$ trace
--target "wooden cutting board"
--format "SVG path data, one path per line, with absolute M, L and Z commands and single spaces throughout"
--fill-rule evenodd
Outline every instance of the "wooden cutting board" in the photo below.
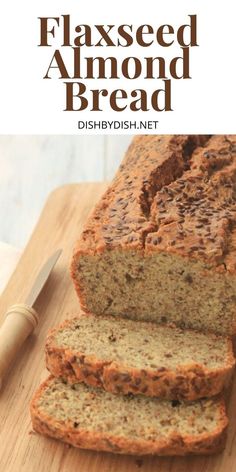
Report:
M 6 472 L 109 472 L 188 472 L 231 472 L 236 471 L 236 383 L 235 381 L 229 409 L 230 423 L 227 445 L 225 453 L 212 457 L 172 458 L 139 458 L 78 450 L 67 446 L 55 440 L 47 439 L 32 432 L 29 410 L 29 403 L 34 391 L 47 374 L 44 362 L 44 344 L 47 330 L 66 318 L 75 315 L 79 309 L 78 301 L 71 282 L 68 269 L 74 243 L 90 210 L 106 188 L 106 183 L 96 184 L 65 185 L 51 194 L 33 234 L 0 301 L 1 318 L 9 305 L 23 301 L 41 264 L 54 251 L 59 247 L 63 248 L 63 253 L 38 300 L 36 308 L 40 316 L 40 322 L 35 334 L 27 340 L 11 370 L 0 395 L 0 470 Z

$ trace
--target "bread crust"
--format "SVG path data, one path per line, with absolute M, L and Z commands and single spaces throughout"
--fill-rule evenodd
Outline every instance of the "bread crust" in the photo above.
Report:
M 224 402 L 222 399 L 216 400 L 219 402 L 218 406 L 220 413 L 220 417 L 219 424 L 211 434 L 207 433 L 202 433 L 196 436 L 187 436 L 175 433 L 170 435 L 168 439 L 147 440 L 139 439 L 135 440 L 117 436 L 103 432 L 80 430 L 53 418 L 39 410 L 38 406 L 38 402 L 47 387 L 53 379 L 51 375 L 38 389 L 33 398 L 30 409 L 33 427 L 35 431 L 51 438 L 58 439 L 78 448 L 111 452 L 120 454 L 141 455 L 165 455 L 212 454 L 222 451 L 225 445 L 226 433 L 228 422 L 225 410 Z
M 58 347 L 55 341 L 55 336 L 58 330 L 71 325 L 71 320 L 66 320 L 57 328 L 52 329 L 47 337 L 45 350 L 46 354 L 46 363 L 48 370 L 56 377 L 66 378 L 71 384 L 81 382 L 83 382 L 90 386 L 102 388 L 109 392 L 116 394 L 120 393 L 125 394 L 141 394 L 151 397 L 158 397 L 173 400 L 185 400 L 190 401 L 205 397 L 209 397 L 214 396 L 221 392 L 225 386 L 229 384 L 235 364 L 231 339 L 227 339 L 228 350 L 225 367 L 221 369 L 214 369 L 210 370 L 199 364 L 191 364 L 183 367 L 179 366 L 176 370 L 167 368 L 161 365 L 159 369 L 140 369 L 130 368 L 127 364 L 123 364 L 109 360 L 105 361 L 97 358 L 93 355 L 85 356 L 83 352 L 76 351 L 75 349 L 64 348 Z M 81 316 L 88 316 L 83 314 L 74 319 L 79 320 Z
M 235 228 L 228 227 L 228 220 L 236 221 L 234 186 L 236 179 L 236 135 L 223 136 L 223 135 L 210 136 L 202 135 L 165 135 L 161 136 L 138 136 L 134 138 L 114 179 L 92 212 L 79 239 L 75 245 L 71 268 L 73 276 L 75 268 L 74 264 L 79 255 L 99 254 L 106 250 L 118 249 L 122 250 L 131 249 L 140 250 L 145 256 L 155 252 L 166 251 L 192 259 L 211 262 L 212 271 L 227 272 L 236 275 L 236 264 L 235 260 L 236 248 L 235 233 L 233 237 L 233 241 L 229 241 L 230 232 Z M 187 200 L 193 190 L 197 193 L 208 191 L 202 204 L 206 208 L 205 221 L 202 226 L 212 223 L 218 223 L 217 232 L 213 242 L 216 249 L 220 240 L 219 251 L 209 251 L 210 241 L 204 233 L 198 238 L 201 242 L 201 250 L 189 251 L 189 242 L 186 234 L 180 248 L 176 245 L 169 245 L 169 240 L 173 233 L 178 233 L 178 225 L 183 216 L 177 216 L 174 211 L 171 218 L 173 225 L 170 232 L 157 243 L 155 239 L 165 228 L 169 215 L 174 206 L 178 208 L 179 198 L 194 208 L 194 201 Z M 213 198 L 216 203 L 225 204 L 223 208 L 216 208 L 212 215 L 208 216 L 206 202 L 210 206 Z M 189 226 L 194 229 L 198 219 L 193 212 Z M 161 196 L 163 208 L 161 219 L 158 213 L 158 200 Z M 187 147 L 192 147 L 194 153 L 187 158 L 184 154 Z M 164 187 L 169 187 L 166 197 L 159 195 Z M 115 215 L 111 218 L 110 209 L 112 205 L 112 211 L 116 210 Z M 191 184 L 191 188 L 182 189 L 185 184 Z M 226 268 L 222 263 L 226 258 Z M 121 226 L 120 219 L 121 214 L 123 222 Z M 126 183 L 127 178 L 132 179 Z M 172 191 L 174 195 L 170 196 Z

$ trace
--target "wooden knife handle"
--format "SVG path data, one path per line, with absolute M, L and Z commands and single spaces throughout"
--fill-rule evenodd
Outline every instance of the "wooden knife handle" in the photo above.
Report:
M 0 388 L 1 388 L 4 375 L 8 372 L 10 365 L 17 356 L 18 352 L 25 340 L 38 324 L 38 316 L 36 312 L 33 308 L 23 304 L 18 304 L 11 307 L 7 312 L 3 322 L 0 328 Z

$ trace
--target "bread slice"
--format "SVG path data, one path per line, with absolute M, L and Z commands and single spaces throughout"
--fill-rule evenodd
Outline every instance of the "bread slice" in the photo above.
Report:
M 148 322 L 136 322 L 132 320 L 116 317 L 87 315 L 83 314 L 76 318 L 66 321 L 57 328 L 51 331 L 46 342 L 46 357 L 47 367 L 54 376 L 68 379 L 71 384 L 82 380 L 89 385 L 96 387 L 102 387 L 106 390 L 113 393 L 134 394 L 142 394 L 170 399 L 179 399 L 192 400 L 206 396 L 212 396 L 218 394 L 228 382 L 231 376 L 235 362 L 232 349 L 232 343 L 229 338 L 213 335 L 208 335 L 190 330 L 183 330 L 165 325 L 161 326 Z
M 174 323 L 178 326 L 226 335 L 233 335 L 236 330 L 236 136 L 163 135 L 135 136 L 113 181 L 89 218 L 75 247 L 71 268 L 72 277 L 83 310 L 99 315 L 125 316 L 137 320 L 154 321 L 158 323 Z
M 114 452 L 117 453 L 142 455 L 147 454 L 170 455 L 201 454 L 208 454 L 220 451 L 224 447 L 226 429 L 228 421 L 225 412 L 224 402 L 220 399 L 207 399 L 186 404 L 176 401 L 171 402 L 140 396 L 132 396 L 114 395 L 103 390 L 89 387 L 82 383 L 72 386 L 51 376 L 40 386 L 33 399 L 31 406 L 31 415 L 34 430 L 47 436 L 58 439 L 80 448 Z

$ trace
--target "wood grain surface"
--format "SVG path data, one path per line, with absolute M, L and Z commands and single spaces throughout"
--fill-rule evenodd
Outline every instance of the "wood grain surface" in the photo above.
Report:
M 81 184 L 61 187 L 52 193 L 45 207 L 29 243 L 19 262 L 17 267 L 0 300 L 0 311 L 2 318 L 9 305 L 23 301 L 39 268 L 45 259 L 56 249 L 62 247 L 63 253 L 38 300 L 36 307 L 40 317 L 40 322 L 35 334 L 28 339 L 11 369 L 0 394 L 0 470 L 6 472 L 109 472 L 234 472 L 236 468 L 236 382 L 234 386 L 229 407 L 230 424 L 226 449 L 224 453 L 210 457 L 165 458 L 151 457 L 139 458 L 86 451 L 71 448 L 55 440 L 45 438 L 32 432 L 29 410 L 29 404 L 34 391 L 47 374 L 44 361 L 44 346 L 47 330 L 66 318 L 74 316 L 79 310 L 78 301 L 70 280 L 68 268 L 74 243 L 80 232 L 84 221 L 90 210 L 105 189 L 106 184 Z

